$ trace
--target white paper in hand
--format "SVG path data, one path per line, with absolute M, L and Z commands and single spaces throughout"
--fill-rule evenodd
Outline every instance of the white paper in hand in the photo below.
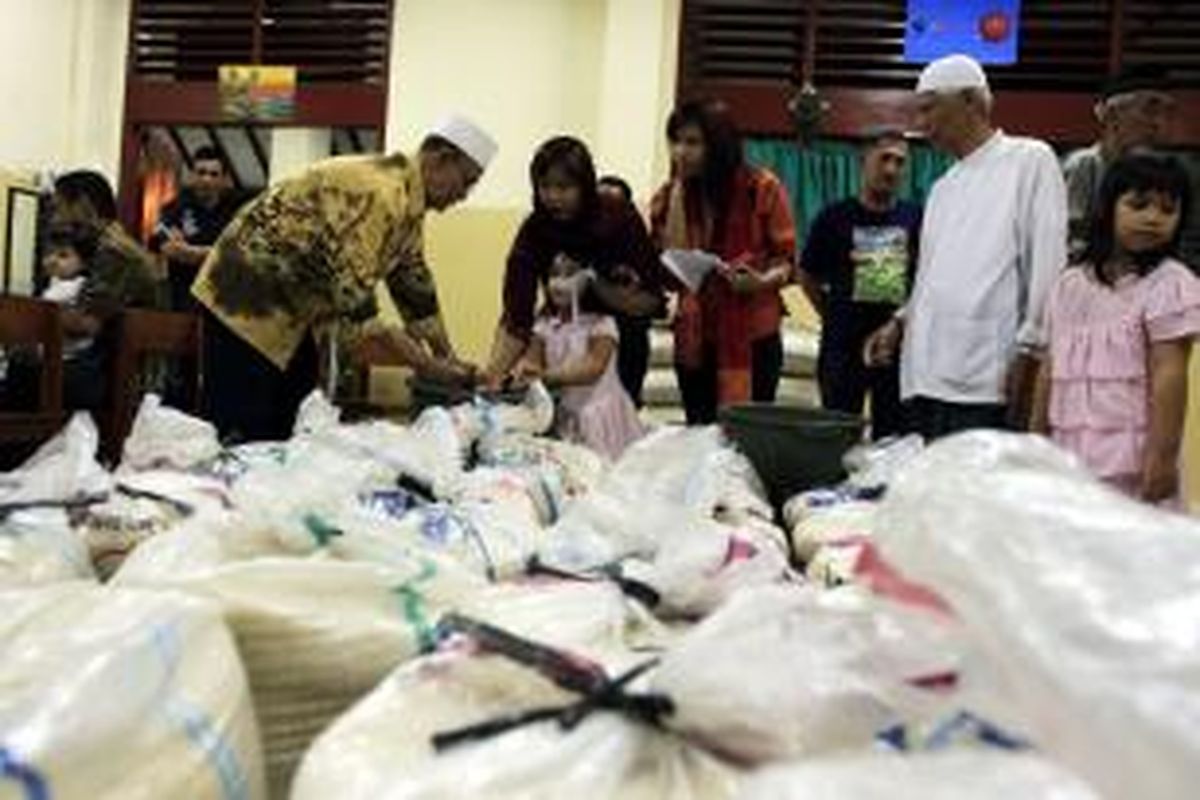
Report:
M 711 253 L 701 250 L 668 249 L 662 253 L 661 262 L 693 293 L 698 292 L 708 274 L 722 264 L 721 258 Z

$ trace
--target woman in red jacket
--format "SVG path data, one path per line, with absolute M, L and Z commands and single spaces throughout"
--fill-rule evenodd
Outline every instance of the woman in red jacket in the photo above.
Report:
M 720 407 L 745 402 L 773 402 L 781 373 L 783 356 L 780 327 L 784 310 L 780 290 L 792 279 L 796 248 L 796 234 L 788 196 L 779 179 L 769 171 L 745 164 L 740 138 L 724 104 L 708 101 L 684 103 L 671 114 L 667 126 L 672 165 L 671 179 L 655 194 L 651 206 L 652 234 L 660 248 L 702 250 L 719 257 L 721 263 L 693 293 L 677 280 L 671 284 L 678 297 L 673 324 L 676 372 L 689 424 L 714 423 Z

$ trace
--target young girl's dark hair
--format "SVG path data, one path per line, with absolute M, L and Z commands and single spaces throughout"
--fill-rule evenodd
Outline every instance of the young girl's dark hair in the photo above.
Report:
M 611 187 L 616 189 L 622 196 L 625 201 L 632 204 L 634 200 L 633 191 L 629 183 L 622 178 L 616 175 L 604 175 L 598 179 L 597 185 L 601 187 Z
M 1115 235 L 1116 206 L 1121 196 L 1129 192 L 1146 193 L 1157 192 L 1173 199 L 1178 205 L 1180 212 L 1180 222 L 1171 241 L 1161 248 L 1151 251 L 1132 255 L 1136 273 L 1140 276 L 1147 275 L 1166 257 L 1177 257 L 1183 222 L 1187 218 L 1192 198 L 1189 175 L 1175 158 L 1161 154 L 1142 152 L 1122 157 L 1109 166 L 1102 181 L 1088 246 L 1083 259 L 1094 266 L 1099 280 L 1110 285 L 1112 281 L 1103 268 L 1117 250 Z
M 97 235 L 91 227 L 79 224 L 68 223 L 54 225 L 48 231 L 44 239 L 44 246 L 48 249 L 63 247 L 73 249 L 85 264 L 91 260 L 95 254 L 98 244 Z
M 676 142 L 685 126 L 697 126 L 701 132 L 705 145 L 705 163 L 703 173 L 699 179 L 705 199 L 714 211 L 717 220 L 723 220 L 730 200 L 730 188 L 735 173 L 743 163 L 742 142 L 727 105 L 717 100 L 696 100 L 686 102 L 676 108 L 669 117 L 667 124 L 667 136 L 669 141 Z
M 54 185 L 54 193 L 71 202 L 85 201 L 89 203 L 102 221 L 107 222 L 117 218 L 116 198 L 111 185 L 105 176 L 93 170 L 76 170 L 65 174 L 56 179 Z
M 582 204 L 578 220 L 587 219 L 597 202 L 596 172 L 592 156 L 583 142 L 571 136 L 557 136 L 543 143 L 536 152 L 530 166 L 530 177 L 533 190 L 533 204 L 536 214 L 546 214 L 545 209 L 538 195 L 538 185 L 545 180 L 552 169 L 559 169 L 571 181 L 581 188 Z

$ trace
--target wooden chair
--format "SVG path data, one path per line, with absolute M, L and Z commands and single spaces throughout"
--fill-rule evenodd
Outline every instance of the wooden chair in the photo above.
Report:
M 16 466 L 41 443 L 59 431 L 65 422 L 63 406 L 63 332 L 59 306 L 53 303 L 24 297 L 0 295 L 0 347 L 35 347 L 39 349 L 39 380 L 36 405 L 27 411 L 0 411 L 0 468 L 7 469 Z
M 157 356 L 182 367 L 186 385 L 183 411 L 195 412 L 200 406 L 203 336 L 201 318 L 196 314 L 137 309 L 126 309 L 120 316 L 116 333 L 116 350 L 112 364 L 109 408 L 107 418 L 102 426 L 102 452 L 105 459 L 113 463 L 119 460 L 122 449 L 143 395 L 142 374 L 148 358 Z

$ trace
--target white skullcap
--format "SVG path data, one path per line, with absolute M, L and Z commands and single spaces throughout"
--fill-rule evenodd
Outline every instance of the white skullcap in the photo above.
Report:
M 454 145 L 470 158 L 482 169 L 486 168 L 498 150 L 498 145 L 490 135 L 470 120 L 462 116 L 453 114 L 445 117 L 429 130 L 429 135 L 438 136 Z
M 919 77 L 916 89 L 917 93 L 933 92 L 941 93 L 974 88 L 988 89 L 988 82 L 985 72 L 976 60 L 966 55 L 956 54 L 933 61 L 924 68 Z

